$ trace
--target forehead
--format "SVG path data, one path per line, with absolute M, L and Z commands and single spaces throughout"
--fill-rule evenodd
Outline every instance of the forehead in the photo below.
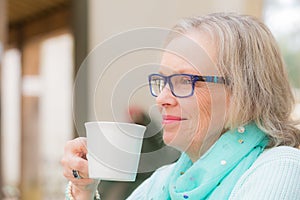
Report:
M 160 68 L 160 72 L 169 74 L 176 73 L 186 73 L 199 74 L 201 70 L 196 66 L 183 57 L 170 52 L 164 52 L 162 58 Z
M 202 33 L 193 32 L 188 34 L 183 35 L 174 39 L 166 46 L 165 50 L 162 55 L 160 71 L 164 73 L 193 73 L 207 75 L 217 75 L 217 69 L 214 63 L 216 63 L 215 60 L 216 49 L 211 40 L 206 34 Z

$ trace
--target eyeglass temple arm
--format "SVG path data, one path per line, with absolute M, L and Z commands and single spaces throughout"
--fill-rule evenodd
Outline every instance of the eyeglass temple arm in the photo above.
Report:
M 199 81 L 208 82 L 217 83 L 224 84 L 228 85 L 229 84 L 229 80 L 223 77 L 215 76 L 195 76 L 194 79 L 195 77 L 195 81 Z

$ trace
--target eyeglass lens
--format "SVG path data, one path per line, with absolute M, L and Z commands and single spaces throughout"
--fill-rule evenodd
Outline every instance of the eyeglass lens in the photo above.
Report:
M 151 91 L 154 96 L 158 96 L 163 90 L 167 83 L 169 83 L 169 86 L 173 94 L 176 96 L 182 97 L 191 95 L 192 91 L 192 81 L 190 76 L 186 75 L 181 75 L 177 74 L 179 75 L 175 75 L 168 77 L 157 75 L 152 75 L 150 79 L 151 89 L 153 91 Z

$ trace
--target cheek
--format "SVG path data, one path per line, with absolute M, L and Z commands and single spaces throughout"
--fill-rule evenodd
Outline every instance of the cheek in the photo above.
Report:
M 214 139 L 219 136 L 224 127 L 226 118 L 226 94 L 224 89 L 220 87 L 219 88 L 215 87 L 208 88 L 205 90 L 197 91 L 195 95 L 197 99 L 199 111 L 198 132 L 198 136 L 202 138 L 206 135 L 208 140 Z
M 184 113 L 188 113 L 189 122 L 188 127 L 184 127 L 189 131 L 184 131 L 190 135 L 188 136 L 193 138 L 198 137 L 198 139 L 204 137 L 207 133 L 210 122 L 211 116 L 211 101 L 210 94 L 207 90 L 203 90 L 199 91 L 195 90 L 195 94 L 190 98 L 181 103 L 182 109 Z
M 201 90 L 201 93 L 200 91 L 196 91 L 195 96 L 197 103 L 197 109 L 194 109 L 198 111 L 198 123 L 200 128 L 202 129 L 206 127 L 209 123 L 211 116 L 211 97 L 209 92 L 207 91 L 209 90 Z

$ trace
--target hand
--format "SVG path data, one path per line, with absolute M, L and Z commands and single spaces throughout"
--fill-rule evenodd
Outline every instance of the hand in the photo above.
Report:
M 80 137 L 73 140 L 67 142 L 64 149 L 64 154 L 61 163 L 63 167 L 63 174 L 68 180 L 72 182 L 72 195 L 77 199 L 93 199 L 94 194 L 100 181 L 98 180 L 87 178 L 89 177 L 88 172 L 88 162 L 86 156 L 87 152 L 86 143 L 86 138 Z M 72 170 L 77 170 L 81 178 L 79 180 L 73 176 Z

